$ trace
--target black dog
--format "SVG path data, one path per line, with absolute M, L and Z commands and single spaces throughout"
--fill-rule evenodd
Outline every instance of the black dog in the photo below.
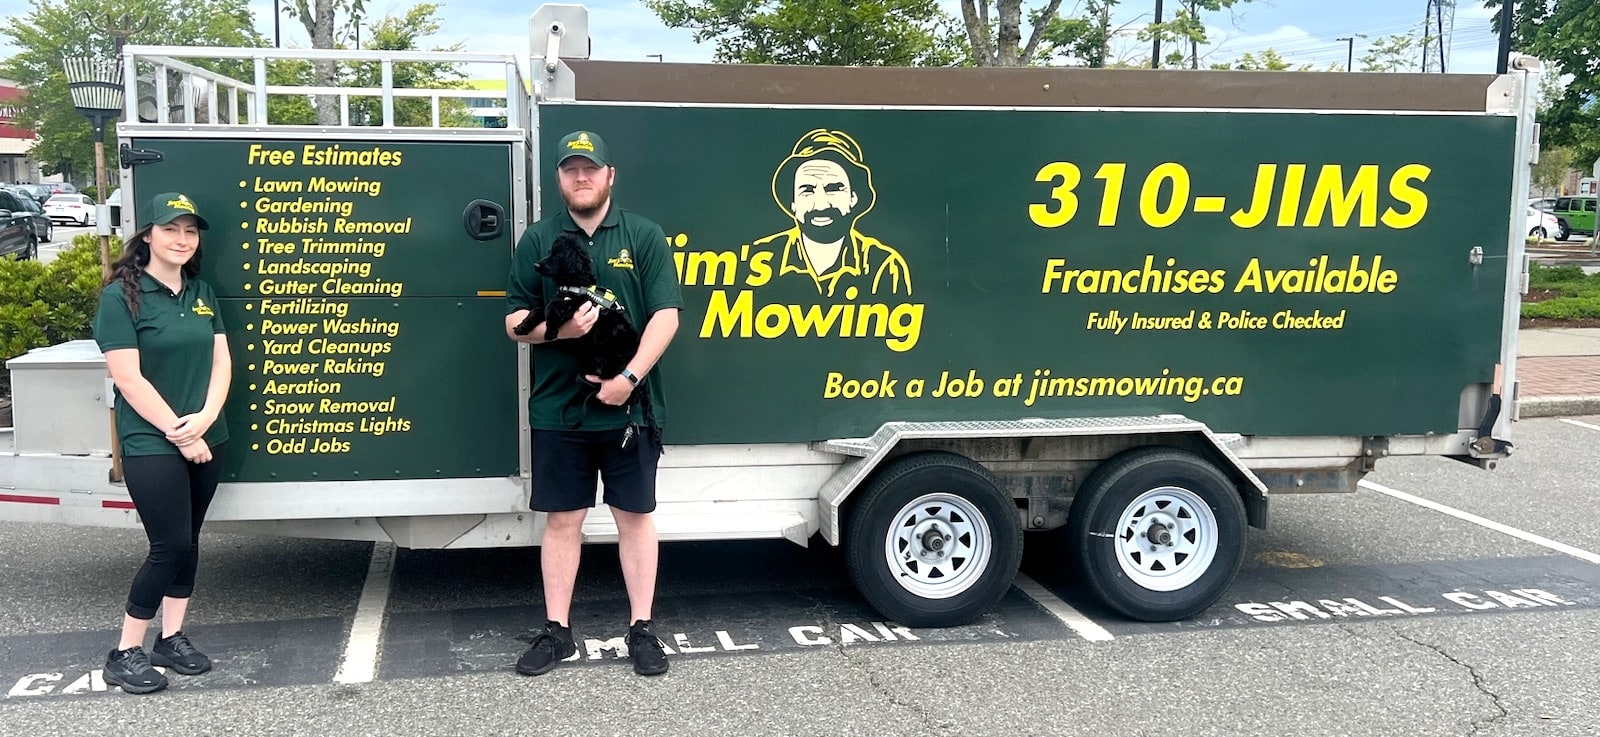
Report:
M 519 335 L 526 335 L 542 321 L 546 323 L 545 341 L 555 340 L 561 327 L 571 320 L 586 301 L 600 312 L 587 335 L 569 342 L 581 358 L 584 372 L 606 379 L 618 376 L 639 349 L 640 335 L 624 307 L 610 290 L 598 287 L 593 260 L 581 239 L 565 233 L 557 237 L 545 258 L 535 264 L 535 271 L 556 283 L 557 293 L 541 308 L 535 308 L 513 331 Z M 659 442 L 659 430 L 656 426 L 648 394 L 641 380 L 629 401 L 629 406 L 636 400 L 642 403 L 646 421 Z

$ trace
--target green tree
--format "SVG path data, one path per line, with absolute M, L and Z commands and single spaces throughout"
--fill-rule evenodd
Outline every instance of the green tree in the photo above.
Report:
M 417 50 L 418 39 L 436 34 L 443 28 L 436 15 L 441 6 L 434 3 L 422 3 L 412 7 L 402 16 L 388 16 L 371 25 L 363 48 L 373 50 Z M 457 65 L 448 63 L 398 62 L 393 65 L 393 85 L 397 88 L 422 88 L 437 89 L 462 88 L 466 76 Z M 432 126 L 432 104 L 429 99 L 399 98 L 395 100 L 395 123 L 402 126 Z M 467 127 L 472 121 L 465 103 L 460 98 L 442 98 L 440 102 L 440 126 Z M 369 97 L 350 100 L 351 119 L 375 125 L 382 124 L 381 100 Z M 381 66 L 375 62 L 353 64 L 351 77 L 354 85 L 361 87 L 381 87 Z M 431 51 L 460 51 L 461 43 Z
M 1573 149 L 1562 147 L 1554 147 L 1541 149 L 1539 161 L 1532 166 L 1531 179 L 1534 190 L 1547 193 L 1558 191 L 1561 184 L 1565 182 L 1574 162 Z
M 1110 58 L 1110 39 L 1124 28 L 1112 28 L 1110 20 L 1112 9 L 1121 0 L 1084 0 L 1080 15 L 1069 16 L 1058 13 L 1048 19 L 1044 17 L 1043 9 L 1034 12 L 1029 19 L 1035 28 L 1043 28 L 1041 42 L 1029 62 L 1042 63 L 1058 60 L 1093 68 L 1106 67 L 1114 62 Z
M 292 0 L 281 8 L 283 13 L 300 21 L 310 37 L 314 49 L 337 49 L 340 36 L 350 36 L 359 25 L 365 12 L 364 0 Z M 337 125 L 340 119 L 339 102 L 336 96 L 314 96 L 313 101 L 319 125 Z M 338 86 L 339 72 L 338 65 L 333 60 L 318 60 L 313 63 L 312 81 L 316 86 L 329 87 Z M 341 11 L 344 15 L 343 26 L 338 25 Z
M 724 62 L 786 64 L 884 66 L 949 65 L 960 60 L 960 52 L 949 43 L 948 18 L 939 8 L 938 0 L 643 0 L 670 27 L 691 29 L 696 42 L 716 42 L 715 59 Z
M 1547 64 L 1546 75 L 1569 77 L 1563 91 L 1540 115 L 1543 139 L 1549 145 L 1570 147 L 1577 163 L 1584 169 L 1600 157 L 1600 66 L 1595 60 L 1600 54 L 1600 4 L 1590 0 L 1523 0 L 1513 5 L 1516 12 L 1513 29 L 1516 50 L 1541 58 Z M 1498 10 L 1501 6 L 1500 0 L 1485 0 L 1485 7 Z M 1498 32 L 1500 14 L 1496 13 L 1490 25 Z
M 254 32 L 247 0 L 36 0 L 29 15 L 7 24 L 0 32 L 20 51 L 0 64 L 0 74 L 13 80 L 29 92 L 16 105 L 15 117 L 20 126 L 36 131 L 41 138 L 30 155 L 42 164 L 46 172 L 82 182 L 93 170 L 93 133 L 89 122 L 74 110 L 61 62 L 64 56 L 114 58 L 116 42 L 105 30 L 109 18 L 134 20 L 139 27 L 128 42 L 216 46 L 261 46 L 265 42 Z M 114 140 L 114 129 L 107 129 L 106 138 Z M 224 64 L 210 63 L 210 68 L 224 69 Z
M 1415 72 L 1420 70 L 1420 47 L 1422 42 L 1415 33 L 1403 33 L 1379 38 L 1373 41 L 1366 52 L 1359 59 L 1362 72 Z
M 1238 59 L 1230 63 L 1212 64 L 1209 68 L 1219 70 L 1268 71 L 1309 71 L 1313 69 L 1313 65 L 1309 64 L 1294 65 L 1285 59 L 1274 49 L 1269 47 L 1261 51 L 1259 56 L 1248 51 Z
M 1090 62 L 1104 63 L 1104 38 L 1097 46 L 1102 50 L 1096 54 L 1085 54 L 1082 44 L 1094 45 L 1096 33 L 1104 33 L 1102 19 L 1108 19 L 1107 12 L 1101 12 L 1117 1 L 1088 3 L 1082 23 L 1060 23 L 1060 0 L 1045 0 L 1043 4 L 1025 12 L 1022 0 L 994 0 L 992 14 L 990 0 L 960 0 L 961 16 L 969 47 L 969 58 L 976 66 L 1020 66 L 1034 63 L 1043 45 L 1048 42 L 1056 50 L 1073 50 Z M 1030 29 L 1027 41 L 1023 42 L 1023 19 L 1026 15 Z
M 1186 63 L 1192 69 L 1200 69 L 1199 47 L 1209 42 L 1208 31 L 1201 13 L 1231 10 L 1235 6 L 1251 0 L 1177 0 L 1178 6 L 1171 19 L 1166 19 L 1159 23 L 1151 23 L 1138 34 L 1141 40 L 1150 41 L 1158 37 L 1165 41 L 1170 41 L 1179 44 L 1162 59 L 1164 66 L 1182 67 Z M 1185 44 L 1189 50 L 1186 57 L 1182 49 Z

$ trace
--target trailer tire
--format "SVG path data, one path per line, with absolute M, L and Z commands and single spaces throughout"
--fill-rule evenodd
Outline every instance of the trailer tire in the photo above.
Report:
M 916 627 L 944 627 L 969 623 L 993 606 L 1009 589 L 1018 569 L 1022 552 L 1022 535 L 1015 505 L 981 465 L 954 453 L 931 451 L 905 455 L 888 463 L 863 486 L 850 514 L 844 542 L 847 569 L 858 590 L 875 609 L 899 624 Z
M 1219 599 L 1234 579 L 1243 561 L 1247 542 L 1247 520 L 1240 493 L 1230 479 L 1212 463 L 1192 453 L 1168 447 L 1150 447 L 1131 450 L 1110 459 L 1097 468 L 1076 495 L 1069 513 L 1067 535 L 1074 566 L 1103 604 L 1133 619 L 1145 621 L 1172 621 L 1195 616 Z

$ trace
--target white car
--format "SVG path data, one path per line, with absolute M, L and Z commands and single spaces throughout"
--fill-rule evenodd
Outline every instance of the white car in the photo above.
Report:
M 1529 206 L 1527 210 L 1527 220 L 1526 224 L 1528 235 L 1543 240 L 1547 240 L 1562 233 L 1561 225 L 1557 217 L 1552 214 Z
M 83 226 L 87 226 L 95 222 L 95 203 L 87 196 L 80 194 L 57 194 L 50 197 L 44 204 L 45 213 L 54 222 L 68 222 Z

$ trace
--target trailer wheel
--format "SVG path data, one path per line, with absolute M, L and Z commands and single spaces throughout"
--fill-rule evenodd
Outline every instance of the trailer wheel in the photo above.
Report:
M 1022 553 L 1022 535 L 1015 506 L 982 466 L 962 456 L 945 452 L 922 452 L 897 458 L 878 471 L 863 488 L 848 521 L 844 542 L 847 567 L 856 587 L 872 606 L 889 618 L 906 626 L 941 627 L 970 623 L 1006 594 L 1016 574 Z
M 1195 454 L 1173 448 L 1153 447 L 1128 451 L 1097 467 L 1073 501 L 1066 530 L 1073 563 L 1103 603 L 1131 618 L 1144 621 L 1171 621 L 1194 616 L 1215 602 L 1232 582 L 1245 556 L 1247 520 L 1239 492 L 1224 472 Z

